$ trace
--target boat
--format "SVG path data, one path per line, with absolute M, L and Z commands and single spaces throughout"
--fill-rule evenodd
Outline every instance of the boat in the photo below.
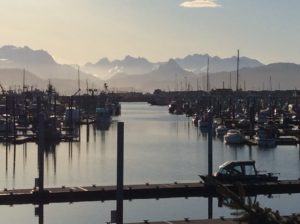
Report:
M 200 118 L 198 114 L 196 112 L 193 116 L 192 114 L 192 121 L 193 125 L 197 127 L 198 125 L 198 121 Z
M 5 114 L 0 117 L 0 136 L 12 135 L 14 133 L 15 127 L 15 126 L 10 116 L 10 115 Z
M 215 130 L 217 136 L 223 136 L 227 133 L 228 129 L 225 125 L 218 125 L 216 129 Z
M 97 107 L 96 110 L 96 125 L 97 129 L 104 130 L 108 130 L 112 120 L 111 116 L 107 108 L 103 107 Z
M 209 115 L 207 112 L 203 114 L 198 120 L 198 126 L 200 129 L 200 130 L 204 131 L 208 131 L 210 123 L 209 116 Z
M 263 124 L 267 122 L 268 122 L 269 118 L 269 116 L 270 112 L 268 108 L 264 110 L 263 110 L 257 115 L 256 122 L 259 124 Z
M 198 126 L 201 130 L 208 129 L 209 125 L 209 121 L 207 117 L 208 116 L 205 116 L 201 117 L 198 121 Z
M 230 129 L 230 131 L 229 129 L 225 135 L 224 134 L 224 139 L 225 143 L 230 144 L 241 144 L 245 143 L 246 140 L 245 137 L 239 130 L 235 129 Z
M 240 119 L 237 124 L 237 127 L 241 129 L 249 129 L 251 125 L 250 121 L 247 119 L 243 119 L 245 118 L 241 119 Z
M 169 109 L 168 107 L 169 113 L 178 115 L 182 115 L 184 112 L 182 107 L 182 103 L 181 102 L 173 101 L 169 104 Z
M 119 116 L 121 113 L 121 104 L 118 102 L 115 102 L 111 103 L 107 103 L 105 106 L 105 107 L 108 111 L 111 116 Z
M 47 118 L 44 123 L 44 128 L 45 142 L 48 143 L 57 143 L 60 141 L 61 137 L 61 128 L 60 123 L 55 116 L 51 116 Z
M 259 147 L 269 148 L 276 147 L 276 137 L 275 133 L 270 130 L 266 129 L 259 129 L 254 137 Z
M 214 173 L 212 177 L 217 180 L 223 183 L 229 183 L 238 181 L 241 182 L 273 182 L 278 180 L 278 176 L 276 176 L 271 173 L 264 174 L 260 174 L 257 170 L 255 166 L 255 161 L 253 160 L 245 160 L 243 161 L 228 161 L 219 166 L 219 170 L 215 173 Z M 199 175 L 205 181 L 206 181 L 208 176 Z
M 80 110 L 74 107 L 67 107 L 64 114 L 64 119 L 65 123 L 71 124 L 70 123 L 74 124 L 75 122 L 75 124 L 79 124 L 80 120 Z

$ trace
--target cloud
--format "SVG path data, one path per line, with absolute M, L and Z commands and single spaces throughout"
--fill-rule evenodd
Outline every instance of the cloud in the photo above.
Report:
M 186 1 L 180 4 L 180 6 L 188 8 L 213 8 L 220 7 L 222 6 L 215 1 L 217 0 L 186 0 Z

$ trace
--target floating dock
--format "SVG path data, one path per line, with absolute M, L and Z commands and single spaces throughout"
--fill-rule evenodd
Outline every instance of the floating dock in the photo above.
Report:
M 178 221 L 168 221 L 156 222 L 152 222 L 145 220 L 143 221 L 145 222 L 135 223 L 130 223 L 133 224 L 190 224 L 188 223 L 197 224 L 235 224 L 240 223 L 231 219 L 215 219 L 207 220 L 209 219 L 203 220 L 194 220 L 184 219 L 186 220 Z M 243 223 L 243 222 L 239 222 L 241 223 Z
M 45 188 L 45 191 L 41 192 L 34 189 L 16 189 L 0 191 L 0 204 L 4 205 L 21 204 L 57 203 L 62 202 L 68 202 L 97 201 L 116 200 L 116 186 L 100 186 L 92 185 L 94 186 L 76 187 Z M 154 184 L 132 185 L 124 185 L 124 200 L 143 199 L 152 199 L 183 197 L 219 197 L 214 187 L 206 185 L 202 182 L 184 183 L 175 183 L 169 184 Z M 243 184 L 246 195 L 257 195 L 262 194 L 266 195 L 288 193 L 300 193 L 300 180 L 283 180 L 275 182 L 255 183 Z M 229 184 L 223 184 L 233 191 L 237 190 L 236 186 Z

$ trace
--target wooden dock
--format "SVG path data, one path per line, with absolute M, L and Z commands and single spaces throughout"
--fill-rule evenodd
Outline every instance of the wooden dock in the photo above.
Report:
M 145 222 L 135 223 L 129 223 L 132 224 L 190 224 L 188 223 L 197 224 L 236 224 L 240 222 L 235 221 L 232 219 L 214 219 L 208 220 L 210 219 L 202 220 L 194 220 L 184 219 L 186 220 L 178 221 L 169 221 L 153 222 L 145 220 L 143 221 Z M 241 223 L 243 223 L 242 221 Z
M 66 202 L 97 201 L 116 200 L 116 186 L 100 186 L 92 185 L 94 186 L 76 187 L 45 188 L 45 192 L 40 192 L 34 189 L 16 189 L 0 191 L 0 204 L 4 205 L 21 204 L 57 203 L 62 202 Z M 124 200 L 141 199 L 152 199 L 182 197 L 217 197 L 218 195 L 214 188 L 215 187 L 208 186 L 200 182 L 195 182 L 193 183 L 182 183 L 158 184 L 128 185 L 124 186 Z M 283 181 L 260 183 L 251 183 L 243 185 L 247 195 L 255 195 L 262 194 L 266 195 L 288 193 L 300 193 L 300 180 L 281 180 Z M 234 191 L 237 190 L 235 186 L 231 184 L 225 184 L 225 186 Z

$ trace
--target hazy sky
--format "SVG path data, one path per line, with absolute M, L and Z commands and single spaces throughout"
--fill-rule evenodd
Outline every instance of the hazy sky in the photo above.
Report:
M 144 0 L 0 0 L 0 46 L 10 44 L 18 46 L 28 46 L 34 49 L 45 49 L 60 63 L 74 63 L 83 64 L 89 61 L 94 62 L 103 57 L 111 59 L 120 59 L 127 55 L 146 57 L 154 62 L 166 60 L 171 57 L 180 57 L 195 53 L 207 53 L 224 57 L 235 55 L 238 48 L 241 55 L 258 59 L 264 63 L 278 62 L 279 61 L 300 63 L 300 0 Z

